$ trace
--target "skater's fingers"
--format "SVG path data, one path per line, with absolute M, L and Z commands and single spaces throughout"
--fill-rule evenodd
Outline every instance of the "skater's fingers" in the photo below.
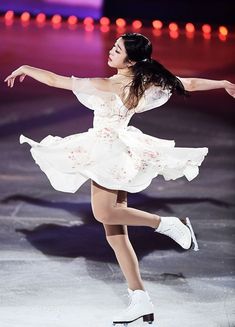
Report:
M 11 80 L 12 75 L 10 75 L 6 77 L 4 81 L 4 82 L 8 82 L 9 80 L 10 78 Z
M 19 75 L 22 75 L 22 72 L 18 70 L 14 70 L 16 71 L 13 71 L 10 75 L 5 78 L 4 82 L 6 82 L 10 79 L 14 78 Z
M 12 78 L 11 81 L 11 87 L 15 86 L 14 85 L 14 82 L 15 78 Z
M 226 90 L 228 94 L 234 98 L 235 96 L 235 87 L 233 88 L 227 88 Z
M 13 85 L 11 84 L 14 84 L 15 77 L 13 77 L 10 75 L 9 77 L 5 79 L 5 82 L 7 82 L 8 87 L 12 87 Z

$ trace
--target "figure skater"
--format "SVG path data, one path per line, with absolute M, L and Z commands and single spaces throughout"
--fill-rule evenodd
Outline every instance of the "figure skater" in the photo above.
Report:
M 21 66 L 5 79 L 9 87 L 13 87 L 16 76 L 22 82 L 26 76 L 53 87 L 71 90 L 82 104 L 94 111 L 93 127 L 86 132 L 72 135 L 63 138 L 49 135 L 38 143 L 23 135 L 20 135 L 20 143 L 27 142 L 31 147 L 30 151 L 35 161 L 47 176 L 52 186 L 58 191 L 75 193 L 85 181 L 91 179 L 91 201 L 93 214 L 96 219 L 103 224 L 107 240 L 114 251 L 118 262 L 127 282 L 130 302 L 127 308 L 115 316 L 112 324 L 127 324 L 141 318 L 146 322 L 150 323 L 154 322 L 154 307 L 141 279 L 137 258 L 129 239 L 127 226 L 149 226 L 156 232 L 169 236 L 185 250 L 192 248 L 198 251 L 198 245 L 189 218 L 183 219 L 176 217 L 165 217 L 128 207 L 127 202 L 127 192 L 135 193 L 146 189 L 154 178 L 161 174 L 166 180 L 174 180 L 184 176 L 190 181 L 198 175 L 200 166 L 208 152 L 207 147 L 197 148 L 176 148 L 174 140 L 160 139 L 143 133 L 138 129 L 127 124 L 135 113 L 141 113 L 163 105 L 174 92 L 184 95 L 192 91 L 224 88 L 231 96 L 235 97 L 235 85 L 225 80 L 221 81 L 195 78 L 185 78 L 177 77 L 155 60 L 151 58 L 152 50 L 152 44 L 148 38 L 138 33 L 126 33 L 119 37 L 109 52 L 108 66 L 117 69 L 117 74 L 107 78 L 90 78 L 66 77 L 44 70 L 26 65 Z

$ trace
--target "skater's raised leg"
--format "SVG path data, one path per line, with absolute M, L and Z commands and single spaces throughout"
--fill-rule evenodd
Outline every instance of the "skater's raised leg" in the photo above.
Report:
M 117 206 L 117 202 L 118 190 L 110 190 L 103 187 L 92 181 L 91 200 L 93 213 L 96 219 L 106 225 L 123 225 L 146 226 L 152 227 L 157 232 L 161 233 L 170 237 L 185 249 L 189 249 L 194 242 L 194 250 L 198 250 L 196 239 L 192 227 L 188 218 L 186 219 L 184 223 L 177 217 L 163 217 L 133 208 Z
M 125 206 L 117 206 L 117 199 L 119 191 L 115 190 L 110 190 L 103 187 L 92 181 L 91 198 L 91 202 L 93 213 L 96 219 L 101 222 L 108 225 L 117 225 L 148 226 L 154 228 L 158 228 L 160 221 L 160 216 L 143 211 Z

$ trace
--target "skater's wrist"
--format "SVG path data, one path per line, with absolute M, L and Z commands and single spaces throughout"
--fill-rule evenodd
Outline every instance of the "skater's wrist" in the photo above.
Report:
M 28 65 L 22 65 L 20 68 L 22 72 L 23 73 L 27 75 L 29 75 L 30 70 L 33 70 L 31 69 L 33 68 Z
M 223 86 L 221 86 L 225 89 L 231 87 L 232 83 L 227 80 L 223 80 L 222 83 Z

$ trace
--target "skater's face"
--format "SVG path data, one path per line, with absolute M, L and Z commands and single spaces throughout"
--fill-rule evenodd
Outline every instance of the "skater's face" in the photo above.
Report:
M 108 65 L 111 67 L 119 69 L 129 67 L 130 64 L 128 60 L 127 55 L 125 48 L 123 39 L 120 37 L 115 43 L 112 48 L 109 52 Z

